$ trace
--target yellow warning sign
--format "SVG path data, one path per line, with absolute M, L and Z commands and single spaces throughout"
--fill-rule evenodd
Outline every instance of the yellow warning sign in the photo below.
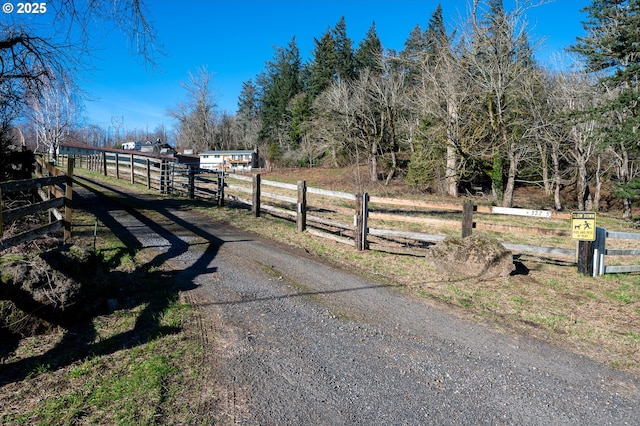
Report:
M 572 238 L 575 239 L 585 241 L 594 241 L 596 238 L 596 216 L 595 212 L 588 212 L 583 211 L 579 212 L 572 212 L 571 217 L 571 230 Z

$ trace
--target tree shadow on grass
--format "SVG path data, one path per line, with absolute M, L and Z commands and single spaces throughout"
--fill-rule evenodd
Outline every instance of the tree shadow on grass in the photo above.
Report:
M 162 315 L 179 299 L 179 293 L 196 287 L 196 279 L 199 275 L 216 272 L 216 268 L 210 265 L 224 241 L 177 216 L 161 203 L 152 202 L 153 211 L 169 223 L 178 225 L 206 240 L 208 244 L 203 252 L 199 250 L 195 261 L 181 270 L 164 271 L 159 268 L 170 260 L 182 255 L 189 250 L 190 245 L 166 227 L 142 214 L 135 208 L 136 198 L 124 193 L 118 193 L 116 197 L 108 197 L 83 192 L 82 196 L 74 195 L 76 207 L 90 212 L 124 244 L 125 248 L 119 248 L 109 256 L 111 268 L 127 256 L 135 256 L 136 252 L 145 246 L 140 235 L 152 234 L 161 239 L 163 251 L 157 253 L 151 259 L 131 273 L 119 272 L 110 273 L 109 281 L 118 284 L 118 293 L 113 295 L 125 309 L 143 306 L 136 318 L 134 326 L 129 330 L 98 341 L 93 321 L 99 315 L 108 313 L 106 307 L 88 316 L 73 321 L 56 324 L 64 329 L 63 337 L 53 348 L 42 354 L 3 364 L 0 373 L 0 385 L 20 381 L 39 371 L 51 371 L 59 369 L 90 356 L 101 356 L 137 346 L 164 336 L 180 332 L 180 327 L 162 325 Z M 93 282 L 85 277 L 82 288 L 90 288 Z M 126 224 L 131 220 L 142 226 L 136 230 Z M 4 350 L 10 350 L 15 345 L 8 345 Z M 92 181 L 91 185 L 101 185 Z

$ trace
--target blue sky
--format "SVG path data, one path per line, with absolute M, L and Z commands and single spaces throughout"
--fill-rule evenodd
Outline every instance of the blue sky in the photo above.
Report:
M 264 68 L 265 62 L 273 58 L 275 47 L 285 47 L 294 36 L 303 58 L 310 56 L 315 38 L 320 38 L 328 28 L 334 26 L 344 15 L 348 34 L 356 47 L 374 21 L 384 48 L 401 50 L 412 29 L 418 24 L 424 29 L 437 5 L 442 4 L 446 26 L 451 31 L 468 16 L 468 0 L 229 0 L 147 0 L 147 8 L 167 55 L 158 58 L 159 70 L 149 70 L 128 50 L 126 37 L 114 30 L 106 34 L 96 34 L 93 71 L 83 76 L 82 87 L 96 100 L 86 103 L 87 121 L 107 128 L 114 117 L 123 117 L 125 128 L 152 131 L 159 123 L 171 128 L 174 124 L 165 112 L 187 96 L 180 83 L 188 79 L 188 73 L 204 65 L 212 73 L 219 109 L 235 113 L 242 83 L 257 76 Z M 547 4 L 529 10 L 526 14 L 532 39 L 544 43 L 537 56 L 545 60 L 574 42 L 576 37 L 583 34 L 581 22 L 585 17 L 580 11 L 590 0 L 544 0 Z M 516 0 L 505 0 L 505 9 L 510 10 Z

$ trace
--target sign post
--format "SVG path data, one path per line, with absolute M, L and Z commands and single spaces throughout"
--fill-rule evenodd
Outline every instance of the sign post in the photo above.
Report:
M 572 238 L 578 240 L 577 260 L 578 272 L 587 275 L 593 275 L 593 242 L 596 238 L 596 216 L 595 212 L 578 211 L 571 214 L 571 230 Z

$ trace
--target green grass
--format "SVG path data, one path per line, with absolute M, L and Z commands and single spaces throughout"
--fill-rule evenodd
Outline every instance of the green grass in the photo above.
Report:
M 172 334 L 156 338 L 123 350 L 116 351 L 109 355 L 87 357 L 62 370 L 63 374 L 54 374 L 48 364 L 37 364 L 27 379 L 35 383 L 31 392 L 36 392 L 38 387 L 50 388 L 44 398 L 24 411 L 4 414 L 0 418 L 0 424 L 13 424 L 68 425 L 80 423 L 89 424 L 148 425 L 162 423 L 178 414 L 187 416 L 176 397 L 187 394 L 194 390 L 186 388 L 183 380 L 185 375 L 197 376 L 193 369 L 198 370 L 200 366 L 189 365 L 189 359 L 201 359 L 202 349 L 179 334 Z M 94 324 L 101 339 L 108 339 L 131 327 L 130 321 L 137 319 L 135 311 L 116 314 L 96 320 Z M 157 313 L 162 326 L 175 327 L 183 325 L 193 312 L 190 306 L 176 302 Z M 98 343 L 95 348 L 103 351 L 108 349 Z
M 640 286 L 631 284 L 624 283 L 619 285 L 615 292 L 606 292 L 606 295 L 611 298 L 625 304 L 631 304 L 636 302 L 640 302 Z
M 119 361 L 117 367 L 108 364 L 109 359 L 96 359 L 84 361 L 71 369 L 58 386 L 62 392 L 53 393 L 40 402 L 35 409 L 15 416 L 5 416 L 1 421 L 9 423 L 54 424 L 67 425 L 81 421 L 88 424 L 107 423 L 126 425 L 154 424 L 159 410 L 167 398 L 167 389 L 165 385 L 176 371 L 176 364 L 179 360 L 170 358 L 164 355 L 154 353 L 158 345 L 151 344 L 146 347 L 130 351 L 129 356 Z M 95 374 L 93 372 L 108 369 L 109 374 Z

